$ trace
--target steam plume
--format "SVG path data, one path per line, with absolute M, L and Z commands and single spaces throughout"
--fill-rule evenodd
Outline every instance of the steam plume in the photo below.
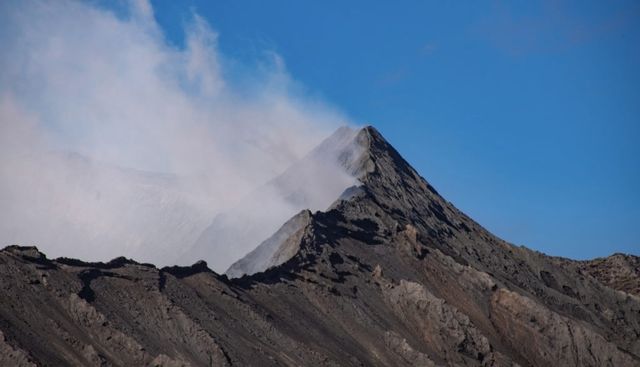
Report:
M 319 101 L 306 97 L 301 86 L 290 78 L 279 55 L 269 52 L 254 64 L 253 71 L 241 79 L 227 75 L 230 60 L 217 49 L 218 34 L 196 13 L 186 27 L 184 47 L 170 46 L 154 19 L 152 6 L 146 1 L 131 1 L 127 14 L 118 14 L 91 4 L 63 0 L 52 2 L 28 0 L 1 2 L 0 15 L 0 131 L 0 244 L 34 244 L 53 256 L 70 256 L 102 261 L 121 255 L 162 264 L 170 262 L 177 246 L 190 246 L 217 213 L 223 212 L 303 156 L 333 129 L 348 122 L 340 113 Z

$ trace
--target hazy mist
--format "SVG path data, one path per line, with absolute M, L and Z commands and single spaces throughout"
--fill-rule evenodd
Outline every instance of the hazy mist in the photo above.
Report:
M 10 1 L 0 4 L 0 138 L 0 246 L 12 244 L 35 245 L 50 256 L 68 256 L 91 260 L 107 260 L 120 255 L 164 265 L 185 252 L 219 213 L 238 207 L 239 202 L 306 154 L 337 127 L 350 123 L 338 111 L 311 97 L 287 73 L 283 60 L 269 49 L 251 65 L 245 65 L 246 75 L 229 75 L 228 66 L 238 62 L 218 52 L 216 32 L 196 14 L 186 23 L 184 48 L 173 45 L 166 41 L 153 16 L 153 9 L 147 1 L 131 1 L 124 15 L 91 4 L 68 1 Z M 301 178 L 300 187 L 311 181 L 322 187 L 337 187 L 312 201 L 317 210 L 331 203 L 335 191 L 352 181 L 334 164 L 332 171 Z M 282 201 L 278 194 L 252 204 L 272 217 L 286 219 L 297 212 L 299 206 Z M 222 263 L 235 261 L 241 251 L 234 251 Z M 219 251 L 205 256 L 220 258 L 228 255 Z

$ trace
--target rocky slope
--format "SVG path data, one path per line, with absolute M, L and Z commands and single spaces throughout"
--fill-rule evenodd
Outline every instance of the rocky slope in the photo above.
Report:
M 640 258 L 636 256 L 617 253 L 606 258 L 600 258 L 589 261 L 581 262 L 581 270 L 586 273 L 594 277 L 603 283 L 613 288 L 629 293 L 640 296 Z
M 434 188 L 421 178 L 373 128 L 364 128 L 353 139 L 363 149 L 349 169 L 358 175 L 361 185 L 351 188 L 325 212 L 303 212 L 303 223 L 277 240 L 268 253 L 280 255 L 268 270 L 234 280 L 212 272 L 202 261 L 190 267 L 156 267 L 119 258 L 107 263 L 87 263 L 71 259 L 48 259 L 34 248 L 10 247 L 0 251 L 0 365 L 26 366 L 30 365 L 282 366 L 640 366 L 640 298 L 617 277 L 629 275 L 609 268 L 608 262 L 588 263 L 552 257 L 507 243 L 492 235 L 440 196 Z M 250 256 L 245 265 L 254 263 Z
M 235 261 L 254 249 L 257 245 L 277 231 L 280 226 L 295 214 L 303 210 L 324 210 L 348 187 L 357 183 L 357 179 L 343 168 L 351 164 L 344 158 L 357 155 L 360 149 L 359 145 L 353 143 L 357 131 L 346 127 L 342 127 L 281 174 L 260 187 L 239 202 L 231 209 L 218 214 L 191 245 L 185 246 L 176 261 L 179 265 L 188 265 L 199 260 L 206 260 L 213 270 L 223 272 Z
M 249 275 L 264 271 L 272 267 L 280 265 L 294 256 L 298 252 L 300 241 L 306 227 L 311 221 L 312 215 L 309 210 L 303 210 L 288 221 L 274 234 L 266 240 L 262 242 L 259 246 L 244 257 L 233 264 L 229 268 L 225 273 L 230 277 L 236 278 L 245 275 Z

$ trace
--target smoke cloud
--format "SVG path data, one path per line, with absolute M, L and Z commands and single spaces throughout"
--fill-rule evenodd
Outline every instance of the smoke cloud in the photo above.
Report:
M 164 38 L 148 1 L 131 1 L 124 15 L 92 4 L 61 0 L 52 2 L 25 0 L 0 3 L 0 132 L 0 244 L 36 245 L 51 256 L 69 256 L 92 260 L 105 260 L 122 255 L 163 265 L 174 261 L 174 253 L 184 253 L 218 214 L 237 207 L 237 203 L 302 157 L 334 129 L 349 122 L 340 112 L 306 95 L 303 88 L 288 75 L 282 59 L 271 51 L 245 68 L 250 75 L 230 76 L 229 65 L 237 63 L 221 54 L 217 46 L 218 34 L 196 13 L 185 27 L 185 46 L 173 46 Z M 286 221 L 299 208 L 280 202 L 260 209 Z M 354 181 L 336 168 L 335 174 L 322 174 L 327 187 L 348 185 Z M 331 202 L 334 191 L 314 200 L 319 209 Z M 220 266 L 231 263 L 245 249 L 233 251 L 235 258 L 222 259 Z M 266 204 L 279 199 L 267 198 Z

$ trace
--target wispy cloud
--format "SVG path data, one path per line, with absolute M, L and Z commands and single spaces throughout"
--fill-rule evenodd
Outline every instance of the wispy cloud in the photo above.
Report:
M 437 43 L 433 42 L 428 42 L 423 45 L 422 46 L 419 51 L 420 55 L 425 56 L 427 56 L 433 54 L 438 48 L 438 47 Z
M 399 83 L 407 79 L 410 75 L 409 69 L 405 67 L 401 67 L 386 73 L 376 80 L 376 85 L 380 87 L 388 87 Z
M 491 12 L 471 28 L 472 32 L 481 36 L 496 46 L 512 55 L 517 56 L 538 52 L 561 51 L 589 42 L 600 39 L 615 33 L 624 31 L 625 27 L 634 26 L 640 18 L 640 7 L 635 2 L 621 3 L 596 3 L 602 11 L 593 16 L 580 13 L 587 8 L 580 2 L 574 4 L 568 1 L 544 1 L 539 3 L 526 4 L 531 8 L 527 13 L 517 11 L 517 6 L 507 3 L 495 2 Z
M 35 243 L 54 254 L 100 257 L 115 255 L 126 246 L 158 240 L 157 227 L 178 221 L 185 227 L 175 230 L 192 233 L 213 215 L 283 170 L 304 154 L 337 126 L 347 123 L 346 118 L 322 101 L 310 99 L 287 73 L 279 55 L 258 60 L 250 78 L 240 83 L 226 74 L 228 60 L 217 48 L 218 35 L 204 19 L 195 14 L 186 28 L 185 46 L 181 48 L 168 44 L 154 19 L 152 6 L 146 0 L 131 0 L 127 15 L 119 15 L 91 4 L 64 0 L 52 2 L 27 0 L 3 2 L 0 6 L 0 42 L 3 46 L 0 67 L 0 198 L 4 208 L 0 217 L 0 242 Z M 189 177 L 192 186 L 176 188 L 157 175 L 131 175 L 119 169 L 98 169 L 95 165 L 166 173 L 174 177 Z M 88 157 L 92 170 L 80 169 L 78 161 L 51 152 L 70 152 Z M 91 240 L 109 249 L 78 249 L 79 242 Z M 181 207 L 185 218 L 169 211 Z

